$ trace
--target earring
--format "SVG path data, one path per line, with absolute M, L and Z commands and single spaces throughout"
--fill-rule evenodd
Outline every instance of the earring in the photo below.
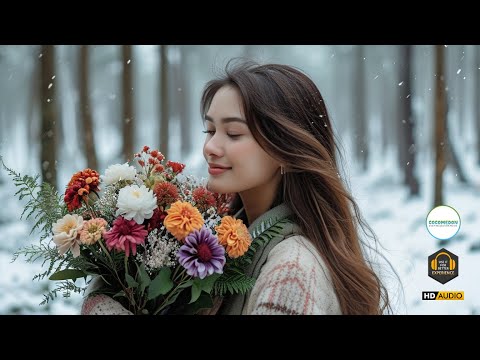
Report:
M 280 168 L 281 175 L 284 175 L 285 172 L 282 164 Z

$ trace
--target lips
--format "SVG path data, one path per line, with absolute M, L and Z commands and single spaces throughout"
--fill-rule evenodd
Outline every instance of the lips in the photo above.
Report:
M 210 175 L 219 175 L 230 169 L 231 169 L 231 167 L 227 167 L 217 164 L 209 163 L 209 167 L 208 171 Z
M 213 163 L 209 163 L 209 167 L 215 169 L 223 169 L 227 170 L 232 168 L 230 167 L 224 166 L 217 164 Z

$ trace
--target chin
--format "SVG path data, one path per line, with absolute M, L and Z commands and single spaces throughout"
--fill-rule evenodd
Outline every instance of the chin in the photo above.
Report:
M 215 193 L 221 194 L 225 194 L 235 192 L 230 186 L 224 184 L 223 185 L 221 181 L 209 179 L 206 186 L 207 190 L 208 190 Z

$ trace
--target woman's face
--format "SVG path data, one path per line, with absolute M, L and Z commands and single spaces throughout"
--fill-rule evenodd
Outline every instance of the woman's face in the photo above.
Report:
M 224 86 L 217 91 L 213 98 L 204 123 L 207 134 L 204 145 L 203 154 L 209 166 L 208 170 L 210 175 L 208 183 L 208 190 L 219 193 L 240 193 L 246 191 L 260 191 L 267 186 L 276 184 L 275 178 L 278 177 L 280 164 L 267 154 L 260 146 L 254 138 L 249 129 L 242 108 L 242 99 L 237 89 L 230 86 Z

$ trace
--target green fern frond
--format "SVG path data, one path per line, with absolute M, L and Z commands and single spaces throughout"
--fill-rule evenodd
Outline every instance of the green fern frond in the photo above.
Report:
M 255 279 L 247 276 L 241 272 L 240 274 L 232 271 L 232 272 L 225 273 L 214 283 L 213 290 L 214 295 L 224 296 L 228 293 L 233 294 L 239 293 L 244 294 L 252 289 L 255 283 Z
M 291 220 L 287 219 L 280 220 L 276 219 L 269 219 L 266 221 L 262 222 L 252 231 L 252 235 L 253 239 L 251 244 L 248 250 L 243 256 L 236 260 L 235 265 L 239 267 L 245 267 L 251 263 L 254 256 L 257 250 L 266 245 L 266 243 L 272 239 L 280 234 L 286 224 L 291 223 Z
M 48 304 L 48 302 L 55 299 L 58 295 L 58 293 L 62 292 L 63 297 L 70 297 L 72 293 L 78 293 L 80 294 L 84 289 L 75 285 L 73 281 L 69 280 L 64 280 L 66 281 L 56 282 L 56 288 L 43 295 L 44 296 L 44 300 L 40 303 L 40 305 L 44 305 Z
M 33 218 L 35 222 L 30 232 L 31 235 L 35 230 L 39 229 L 42 234 L 40 240 L 41 243 L 51 232 L 51 228 L 54 222 L 63 217 L 67 212 L 66 206 L 62 200 L 62 197 L 52 185 L 46 182 L 39 183 L 39 174 L 34 177 L 27 175 L 22 175 L 9 168 L 5 165 L 0 155 L 0 161 L 3 167 L 13 179 L 14 184 L 18 189 L 14 195 L 18 196 L 19 200 L 28 199 L 19 219 L 26 219 Z

